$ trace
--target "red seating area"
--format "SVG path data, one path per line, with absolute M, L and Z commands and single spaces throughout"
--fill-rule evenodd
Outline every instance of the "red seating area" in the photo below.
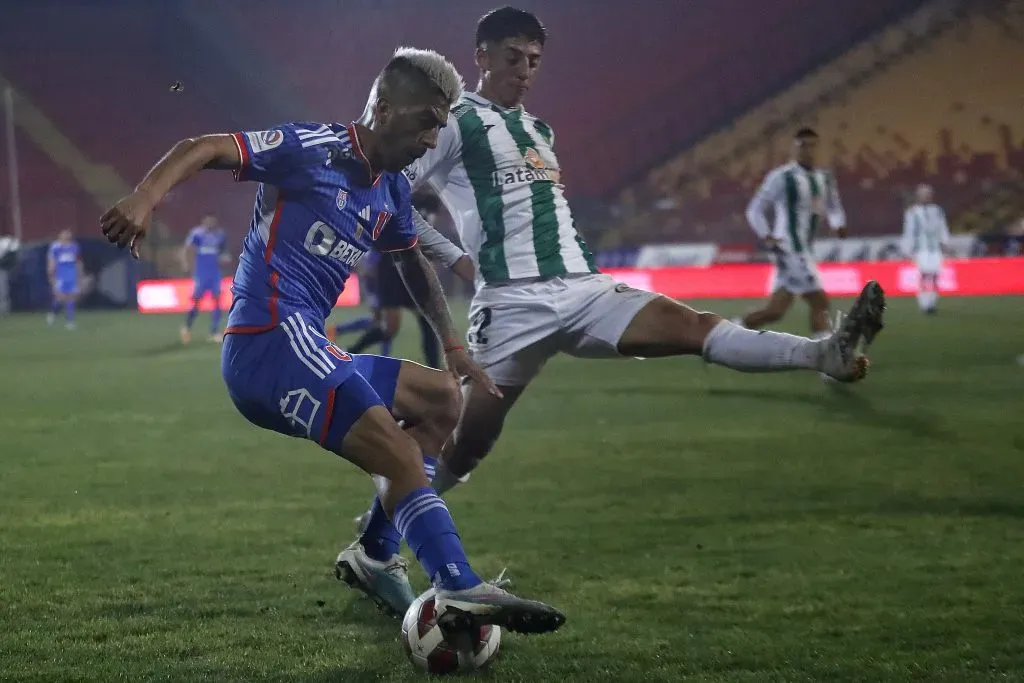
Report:
M 100 10 L 88 3 L 37 4 L 5 10 L 5 21 L 0 22 L 0 40 L 5 45 L 0 54 L 0 69 L 22 94 L 34 103 L 93 164 L 112 166 L 130 187 L 172 143 L 188 135 L 231 127 L 218 106 L 193 89 L 173 94 L 169 87 L 178 77 L 172 59 L 160 49 L 166 40 L 159 12 L 152 11 L 148 4 L 116 4 Z M 160 217 L 182 235 L 207 209 L 248 219 L 253 189 L 235 188 L 227 177 L 223 182 L 184 185 L 160 210 Z M 21 144 L 22 202 L 43 204 L 51 186 L 78 185 L 71 174 L 56 169 L 48 158 L 29 144 Z M 27 238 L 49 238 L 56 224 L 69 224 L 80 232 L 92 229 L 99 215 L 99 205 L 80 190 L 71 209 L 47 212 L 27 211 L 24 223 Z M 42 39 L 38 27 L 45 26 L 45 49 L 40 49 Z
M 714 3 L 626 3 L 591 0 L 524 0 L 520 5 L 538 12 L 552 33 L 545 65 L 528 105 L 554 126 L 571 194 L 577 198 L 609 192 L 680 145 L 705 134 L 725 118 L 774 91 L 879 23 L 918 4 L 923 0 L 834 0 L 828 4 L 812 0 L 724 0 Z M 171 93 L 168 86 L 180 76 L 178 55 L 190 47 L 191 37 L 168 28 L 176 5 L 120 2 L 72 3 L 43 0 L 10 8 L 0 24 L 0 71 L 17 85 L 93 163 L 110 165 L 131 185 L 173 141 L 196 132 L 232 130 L 244 103 L 219 101 L 217 92 L 201 83 L 186 83 L 184 93 Z M 306 0 L 294 6 L 223 3 L 216 8 L 238 29 L 227 40 L 259 45 L 312 106 L 317 117 L 330 120 L 354 117 L 362 110 L 371 79 L 397 44 L 436 48 L 453 58 L 472 88 L 476 79 L 472 40 L 476 18 L 494 5 L 486 0 L 451 0 L 441 5 L 410 0 Z M 234 185 L 226 178 L 183 186 L 161 209 L 161 216 L 180 235 L 205 211 L 219 212 L 228 229 L 240 236 L 250 216 L 252 187 Z M 45 195 L 47 185 L 67 188 L 77 181 L 36 154 L 38 171 L 24 167 L 34 152 L 25 151 L 22 171 L 24 196 Z M 28 234 L 49 235 L 56 223 L 72 220 L 81 229 L 90 229 L 97 209 L 80 195 L 59 218 L 26 220 Z M 247 74 L 254 82 L 273 75 Z
M 78 227 L 82 218 L 89 215 L 96 216 L 96 204 L 71 175 L 53 163 L 51 159 L 20 132 L 16 132 L 16 145 L 19 175 L 22 224 L 25 241 L 50 240 L 62 229 Z M 10 206 L 8 168 L 4 157 L 5 172 L 1 174 L 3 185 L 0 189 L 0 204 L 4 213 L 0 218 L 0 235 L 14 229 L 10 224 Z
M 989 7 L 987 11 L 970 15 L 923 47 L 865 82 L 850 88 L 840 100 L 828 103 L 800 121 L 800 125 L 813 125 L 823 137 L 823 162 L 835 169 L 853 233 L 882 234 L 898 230 L 903 203 L 910 188 L 924 180 L 935 186 L 938 198 L 952 218 L 982 200 L 995 182 L 1024 174 L 1024 108 L 1021 104 L 1017 70 L 1012 65 L 1024 63 L 1024 33 Z M 649 197 L 673 197 L 680 208 L 652 214 L 632 225 L 627 240 L 634 243 L 665 240 L 707 239 L 722 242 L 749 241 L 751 237 L 742 212 L 766 171 L 787 158 L 792 130 L 785 130 L 764 139 L 755 149 L 725 165 L 715 177 L 704 178 L 696 187 L 692 181 L 692 167 L 671 160 L 665 167 L 678 173 L 652 173 L 657 183 Z
M 624 3 L 566 0 L 556 3 L 529 0 L 517 4 L 538 13 L 550 30 L 547 59 L 527 106 L 555 127 L 561 158 L 573 195 L 600 195 L 616 189 L 631 175 L 656 163 L 669 151 L 709 131 L 740 108 L 758 102 L 885 19 L 920 4 L 922 0 L 888 0 L 865 3 L 860 0 L 779 0 L 770 4 L 753 0 L 723 0 L 713 3 Z M 476 18 L 495 4 L 484 0 L 451 0 L 441 5 L 403 0 L 346 3 L 342 12 L 336 3 L 316 2 L 304 4 L 301 12 L 270 14 L 249 11 L 243 3 L 234 4 L 234 17 L 242 31 L 253 36 L 275 36 L 263 42 L 311 102 L 318 115 L 325 118 L 353 116 L 362 111 L 369 83 L 397 43 L 436 48 L 453 59 L 472 88 L 477 76 L 472 41 Z M 309 26 L 318 25 L 317 40 L 309 41 Z

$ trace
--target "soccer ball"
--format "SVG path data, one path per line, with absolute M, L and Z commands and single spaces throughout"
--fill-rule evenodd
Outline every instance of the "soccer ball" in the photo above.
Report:
M 430 674 L 442 675 L 475 670 L 486 666 L 498 653 L 501 637 L 500 627 L 487 625 L 480 627 L 478 632 L 468 634 L 464 646 L 460 648 L 446 641 L 441 629 L 436 623 L 435 590 L 431 588 L 417 598 L 409 607 L 404 617 L 402 627 L 402 640 L 407 655 L 414 666 Z

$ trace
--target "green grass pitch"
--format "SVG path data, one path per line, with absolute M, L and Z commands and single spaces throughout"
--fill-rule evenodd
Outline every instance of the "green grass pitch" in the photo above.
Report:
M 1024 370 L 1014 359 L 1024 352 L 1024 300 L 946 298 L 937 317 L 922 317 L 909 299 L 892 301 L 867 382 L 847 389 L 825 386 L 812 374 L 740 375 L 692 359 L 600 362 L 557 358 L 516 408 L 501 443 L 469 483 L 447 496 L 472 560 L 488 576 L 507 566 L 516 591 L 555 603 L 569 615 L 565 628 L 551 636 L 528 638 L 505 634 L 502 657 L 476 679 L 500 681 L 1024 681 Z M 42 316 L 0 317 L 0 680 L 406 681 L 423 679 L 407 664 L 398 641 L 399 627 L 332 578 L 331 565 L 372 493 L 369 478 L 315 446 L 252 428 L 231 406 L 220 379 L 218 347 L 199 341 L 183 349 L 175 336 L 181 318 L 86 313 L 75 332 L 46 328 Z M 415 324 L 408 318 L 397 352 L 417 358 Z M 804 330 L 806 313 L 798 306 L 784 323 L 787 330 Z M 706 303 L 734 315 L 746 302 Z

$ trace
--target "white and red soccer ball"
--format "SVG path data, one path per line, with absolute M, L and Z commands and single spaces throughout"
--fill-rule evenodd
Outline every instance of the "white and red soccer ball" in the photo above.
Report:
M 478 633 L 470 634 L 469 649 L 457 649 L 446 641 L 441 629 L 436 622 L 435 591 L 432 587 L 416 599 L 405 613 L 402 626 L 402 642 L 408 657 L 415 667 L 431 674 L 440 675 L 471 671 L 485 667 L 497 654 L 500 646 L 501 634 L 499 626 L 481 626 Z

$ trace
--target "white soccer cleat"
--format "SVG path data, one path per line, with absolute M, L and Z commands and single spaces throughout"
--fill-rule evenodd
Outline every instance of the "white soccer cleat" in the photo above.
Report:
M 821 342 L 821 353 L 819 361 L 819 368 L 823 374 L 834 380 L 841 382 L 855 382 L 865 378 L 870 364 L 863 352 L 883 328 L 883 315 L 886 307 L 884 293 L 880 285 L 875 281 L 869 281 L 862 290 L 845 319 L 839 314 L 836 319 L 835 330 L 829 338 Z
M 408 577 L 408 562 L 396 553 L 388 561 L 383 562 L 370 558 L 361 544 L 357 541 L 341 551 L 336 560 L 335 567 L 336 577 L 351 587 L 360 590 L 373 600 L 381 610 L 393 616 L 401 618 L 415 599 Z
M 493 582 L 483 582 L 469 589 L 454 591 L 437 588 L 435 602 L 438 624 L 445 633 L 457 637 L 459 633 L 469 632 L 485 625 L 495 625 L 513 632 L 531 634 L 553 632 L 562 626 L 567 618 L 562 612 L 542 602 L 520 598 L 501 588 L 508 583 L 503 573 Z

